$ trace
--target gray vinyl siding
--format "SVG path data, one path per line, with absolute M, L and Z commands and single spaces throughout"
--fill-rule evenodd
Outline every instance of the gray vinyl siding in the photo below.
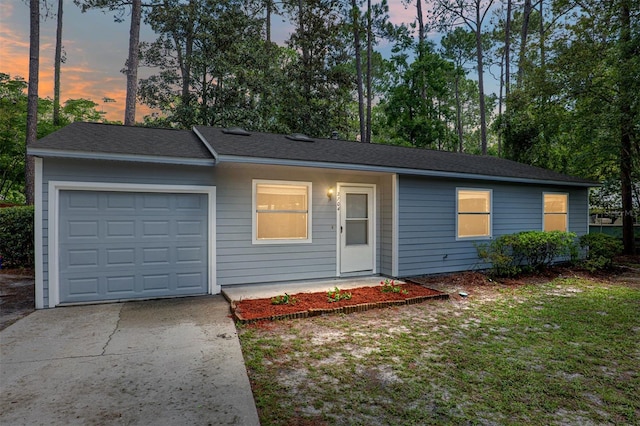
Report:
M 389 176 L 335 172 L 324 169 L 312 169 L 291 167 L 223 165 L 215 168 L 216 181 L 221 182 L 217 187 L 217 276 L 219 286 L 331 278 L 337 276 L 337 237 L 336 196 L 329 200 L 326 194 L 329 187 L 337 188 L 338 182 L 351 183 L 369 183 L 377 185 L 377 211 L 382 210 L 386 199 L 381 193 L 381 182 L 391 181 Z M 253 179 L 312 182 L 312 243 L 276 244 L 252 244 L 252 183 Z M 376 254 L 379 266 L 382 238 L 378 237 Z M 382 214 L 378 214 L 377 232 L 380 236 Z
M 489 182 L 435 179 L 401 176 L 399 187 L 399 236 L 398 247 L 399 275 L 403 277 L 415 275 L 431 274 L 479 269 L 483 269 L 489 266 L 480 262 L 474 244 L 489 243 L 489 239 L 463 240 L 456 240 L 456 188 L 492 189 L 492 213 L 493 237 L 528 230 L 542 230 L 543 218 L 543 192 L 563 192 L 569 194 L 569 230 L 579 235 L 587 233 L 587 221 L 588 201 L 586 188 L 570 188 L 517 184 L 498 184 Z
M 392 180 L 390 176 L 381 182 L 379 190 L 380 209 L 379 207 L 380 216 L 379 220 L 380 226 L 379 239 L 380 255 L 379 270 L 382 275 L 391 276 L 393 272 L 393 212 L 393 199 Z
M 542 230 L 543 192 L 563 192 L 569 194 L 569 230 L 582 236 L 588 229 L 588 201 L 586 188 L 562 187 L 399 176 L 398 203 L 399 218 L 394 218 L 392 174 L 339 171 L 327 169 L 258 165 L 221 164 L 214 167 L 167 165 L 108 161 L 72 160 L 45 158 L 43 162 L 42 213 L 43 288 L 44 306 L 49 306 L 48 259 L 48 181 L 58 181 L 216 186 L 216 269 L 218 286 L 331 278 L 337 276 L 337 226 L 336 196 L 329 200 L 326 194 L 329 187 L 337 189 L 337 184 L 376 184 L 376 273 L 393 276 L 393 244 L 396 237 L 398 245 L 398 273 L 399 277 L 486 268 L 479 262 L 473 240 L 456 240 L 456 221 L 455 200 L 457 187 L 491 189 L 493 193 L 492 223 L 494 236 L 531 229 Z M 252 244 L 252 183 L 254 179 L 312 182 L 312 242 L 304 244 Z M 394 236 L 394 221 L 397 221 L 398 236 Z M 489 240 L 476 240 L 481 243 Z
M 206 167 L 167 165 L 160 165 L 144 163 L 135 163 L 73 160 L 46 158 L 43 162 L 42 213 L 43 223 L 42 241 L 43 263 L 43 288 L 44 306 L 49 308 L 49 288 L 48 275 L 49 271 L 48 256 L 48 235 L 49 231 L 48 214 L 49 197 L 48 186 L 48 181 L 95 182 L 182 185 L 194 185 L 211 186 L 215 185 L 214 177 L 210 168 Z

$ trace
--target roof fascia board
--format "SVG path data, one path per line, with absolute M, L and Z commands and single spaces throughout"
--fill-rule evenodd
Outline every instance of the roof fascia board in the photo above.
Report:
M 200 133 L 196 127 L 197 126 L 192 126 L 192 130 L 207 149 L 210 152 L 214 158 L 215 162 L 219 162 L 219 156 L 218 154 L 209 143 L 206 139 L 205 136 Z
M 121 154 L 93 153 L 74 151 L 68 151 L 44 149 L 37 149 L 29 148 L 27 151 L 29 155 L 40 157 L 65 158 L 96 160 L 122 161 L 133 162 L 151 163 L 184 165 L 203 166 L 210 166 L 215 165 L 215 160 L 196 159 L 190 158 L 171 157 L 149 156 Z
M 539 184 L 545 184 L 580 187 L 596 187 L 602 185 L 588 183 L 559 181 L 553 180 L 495 176 L 487 175 L 437 171 L 430 170 L 412 169 L 365 165 L 346 163 L 337 163 L 266 158 L 222 155 L 219 155 L 217 159 L 220 163 L 224 162 L 287 166 L 310 167 L 373 172 L 386 173 L 395 173 L 399 174 L 462 179 L 476 179 L 492 181 L 516 183 Z

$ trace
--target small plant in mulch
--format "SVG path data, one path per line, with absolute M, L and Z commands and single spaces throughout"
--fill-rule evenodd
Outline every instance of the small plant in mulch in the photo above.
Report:
M 334 289 L 327 292 L 327 300 L 329 303 L 338 302 L 342 300 L 350 300 L 352 296 L 352 294 L 348 292 L 341 291 L 338 287 L 334 287 Z
M 384 281 L 381 281 L 381 291 L 384 293 L 398 293 L 403 295 L 407 295 L 409 294 L 408 290 L 404 289 L 400 285 L 395 283 L 394 280 L 385 279 Z
M 276 296 L 271 299 L 271 303 L 274 305 L 293 305 L 297 302 L 296 298 L 286 293 L 283 294 L 285 295 L 280 295 Z

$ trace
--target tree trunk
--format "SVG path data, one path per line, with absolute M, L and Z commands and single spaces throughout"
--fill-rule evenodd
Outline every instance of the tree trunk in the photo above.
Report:
M 265 22 L 266 30 L 266 37 L 267 45 L 269 45 L 271 41 L 271 26 L 272 4 L 272 0 L 266 0 L 265 4 L 266 12 Z
M 526 45 L 528 34 L 528 29 L 531 11 L 532 11 L 532 5 L 531 0 L 525 0 L 524 4 L 523 15 L 523 21 L 521 31 L 521 40 L 519 56 L 517 77 L 518 77 L 517 84 L 521 87 L 524 73 L 524 68 L 526 56 L 525 54 L 526 50 Z
M 478 82 L 479 94 L 480 121 L 481 133 L 481 151 L 482 155 L 487 155 L 487 140 L 486 117 L 483 71 L 483 59 L 482 38 L 480 8 L 478 2 L 478 6 L 476 9 L 476 19 L 477 25 L 475 33 L 476 39 L 477 61 Z
M 505 53 L 504 51 L 501 59 L 500 68 L 501 69 L 499 85 L 498 108 L 498 115 L 503 121 L 505 118 L 502 113 L 503 111 L 503 92 L 505 84 L 504 85 L 505 65 Z M 498 157 L 502 156 L 501 155 L 502 145 L 502 140 L 503 132 L 499 131 L 497 136 L 498 140 Z
M 371 0 L 367 0 L 367 84 L 367 101 L 366 124 L 365 138 L 362 142 L 371 143 L 371 128 L 372 94 L 372 45 L 373 41 Z
M 512 4 L 512 0 L 507 0 L 507 12 L 505 27 L 505 68 L 504 77 L 505 97 L 508 98 L 510 91 L 510 50 L 511 26 Z
M 29 74 L 27 106 L 26 149 L 37 140 L 37 119 L 38 97 L 39 50 L 40 22 L 40 4 L 39 0 L 30 0 L 30 37 L 29 60 Z M 25 194 L 27 205 L 33 205 L 34 201 L 34 170 L 35 168 L 33 158 L 25 153 Z
M 417 17 L 418 21 L 419 39 L 419 45 L 421 46 L 424 44 L 425 40 L 425 30 L 424 23 L 421 0 L 417 0 L 416 7 Z M 420 50 L 419 55 L 423 54 Z
M 129 40 L 129 50 L 127 64 L 127 83 L 125 109 L 124 124 L 130 126 L 135 124 L 136 103 L 137 93 L 137 76 L 139 56 L 139 42 L 140 30 L 142 7 L 141 0 L 132 0 L 131 22 Z
M 545 39 L 544 18 L 543 11 L 544 0 L 539 0 L 539 5 L 540 23 L 539 27 L 540 49 L 540 61 L 541 68 L 544 74 L 544 70 L 546 63 Z
M 456 110 L 456 125 L 459 142 L 459 152 L 462 153 L 463 151 L 463 144 L 464 138 L 463 140 L 462 117 L 462 111 L 460 98 L 459 87 L 459 82 L 460 76 L 457 69 L 454 81 L 455 94 Z
M 57 19 L 55 54 L 54 65 L 54 93 L 53 116 L 53 126 L 60 126 L 60 79 L 62 56 L 62 38 L 63 16 L 63 0 L 58 0 Z
M 419 34 L 418 45 L 418 56 L 420 63 L 423 58 L 423 54 L 425 39 L 425 31 L 421 0 L 416 0 L 416 12 L 418 23 Z M 421 76 L 420 95 L 423 103 L 426 103 L 427 91 L 424 83 L 427 79 L 422 75 Z M 420 73 L 424 74 L 424 70 Z
M 352 12 L 352 21 L 354 38 L 355 58 L 356 64 L 358 104 L 360 136 L 361 141 L 365 134 L 365 124 L 364 101 L 363 87 L 362 68 L 361 55 L 360 32 L 360 12 L 357 6 L 357 0 L 351 0 Z
M 634 119 L 631 108 L 633 96 L 631 92 L 635 76 L 625 71 L 632 68 L 624 65 L 632 61 L 634 48 L 631 37 L 630 0 L 622 0 L 620 14 L 621 29 L 620 36 L 620 60 L 621 72 L 617 73 L 620 77 L 620 98 L 621 154 L 620 160 L 622 204 L 623 210 L 623 242 L 625 254 L 635 254 L 635 248 L 633 218 L 632 187 L 632 171 L 633 167 L 632 152 L 632 135 L 634 123 Z

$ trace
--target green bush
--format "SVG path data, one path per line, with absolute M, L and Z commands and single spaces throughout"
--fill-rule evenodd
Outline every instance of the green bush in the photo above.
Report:
M 23 267 L 28 268 L 33 267 L 34 261 L 34 209 L 30 206 L 0 208 L 0 256 L 3 268 L 16 268 Z
M 587 257 L 584 263 L 585 267 L 592 272 L 599 270 L 607 269 L 611 267 L 613 263 L 613 257 L 623 252 L 623 246 L 621 241 L 614 237 L 603 233 L 596 233 L 594 234 L 587 234 L 580 237 L 580 247 L 587 250 Z
M 493 240 L 490 244 L 477 246 L 478 255 L 483 260 L 492 264 L 491 274 L 497 276 L 514 276 L 523 271 L 540 270 L 547 267 L 556 260 L 569 257 L 573 262 L 578 256 L 578 248 L 575 241 L 576 237 L 575 233 L 555 231 L 550 232 L 536 231 L 525 231 L 520 233 L 503 235 Z

